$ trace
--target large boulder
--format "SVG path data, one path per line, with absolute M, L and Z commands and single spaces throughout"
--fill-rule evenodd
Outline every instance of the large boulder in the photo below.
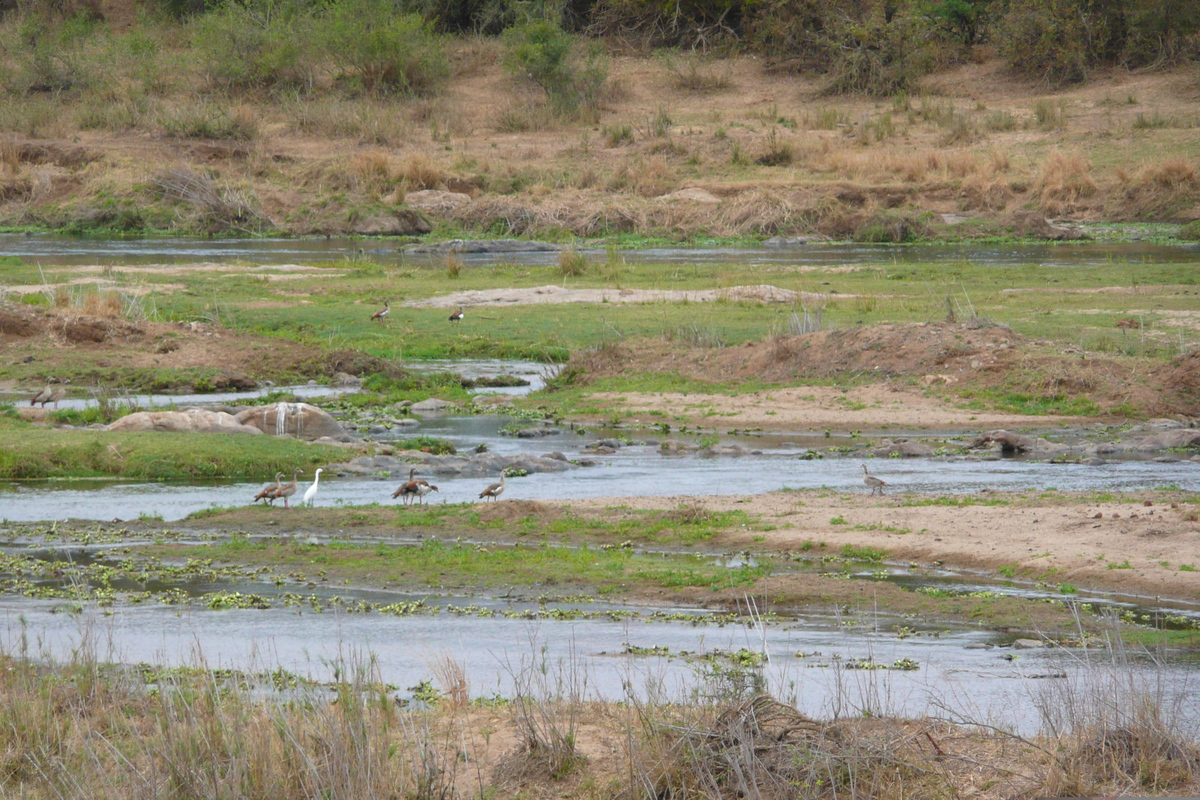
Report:
M 429 398 L 412 405 L 409 410 L 415 413 L 438 413 L 459 410 L 459 406 L 455 403 L 438 398 Z
M 1032 437 L 1003 430 L 996 430 L 981 434 L 970 446 L 970 450 L 992 445 L 998 444 L 1003 452 L 1007 453 L 1022 452 L 1031 452 L 1037 448 L 1037 440 Z
M 405 477 L 414 465 L 422 474 L 450 477 L 482 477 L 498 475 L 506 469 L 522 470 L 529 474 L 566 471 L 577 468 L 578 464 L 546 455 L 523 454 L 512 456 L 495 453 L 439 455 L 406 449 L 401 455 L 360 456 L 344 463 L 331 465 L 330 471 L 359 475 L 389 475 L 394 478 Z
M 868 451 L 877 458 L 888 458 L 895 457 L 899 458 L 932 457 L 936 452 L 935 448 L 925 443 L 903 440 L 896 441 L 884 440 L 881 444 Z
M 1137 450 L 1143 452 L 1153 452 L 1164 450 L 1200 447 L 1200 430 L 1183 428 L 1167 430 L 1152 436 L 1146 437 L 1135 446 Z
M 235 419 L 244 425 L 252 426 L 264 433 L 279 435 L 292 435 L 303 440 L 313 440 L 324 437 L 345 443 L 353 439 L 330 414 L 317 407 L 306 403 L 280 403 L 249 408 L 239 413 Z
M 214 433 L 236 433 L 256 435 L 263 433 L 258 428 L 243 424 L 237 418 L 225 412 L 202 409 L 187 409 L 182 411 L 138 412 L 124 416 L 107 426 L 108 431 L 136 431 Z

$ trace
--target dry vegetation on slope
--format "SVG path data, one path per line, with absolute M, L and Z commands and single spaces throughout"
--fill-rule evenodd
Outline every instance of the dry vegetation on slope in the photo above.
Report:
M 892 242 L 938 234 L 1060 236 L 1042 218 L 1187 222 L 1200 216 L 1200 108 L 1194 64 L 1155 71 L 1100 70 L 1084 85 L 1056 92 L 1018 78 L 985 46 L 964 62 L 936 72 L 889 96 L 825 96 L 828 74 L 778 69 L 754 55 L 631 53 L 610 42 L 607 82 L 591 114 L 555 114 L 540 90 L 509 73 L 502 39 L 460 36 L 444 42 L 449 77 L 418 96 L 353 91 L 328 65 L 309 65 L 307 89 L 272 90 L 218 81 L 190 42 L 191 29 L 174 22 L 100 26 L 62 59 L 103 76 L 65 91 L 13 94 L 0 113 L 0 224 L 74 230 L 284 231 L 293 233 L 422 232 L 432 223 L 448 234 L 461 230 L 541 236 L 595 236 L 631 232 L 673 236 L 811 234 Z M 0 72 L 18 74 L 20 49 L 14 46 Z M 412 196 L 429 189 L 454 192 L 450 199 Z M 10 39 L 20 31 L 11 17 L 0 32 Z M 945 214 L 969 218 L 947 226 Z

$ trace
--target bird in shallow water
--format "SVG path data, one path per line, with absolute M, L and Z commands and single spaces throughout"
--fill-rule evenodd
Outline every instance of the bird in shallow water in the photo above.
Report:
M 396 489 L 392 496 L 393 499 L 401 497 L 404 504 L 409 504 L 413 498 L 423 496 L 421 492 L 421 488 L 431 486 L 423 479 L 415 478 L 415 467 L 410 469 L 408 481 Z M 424 494 L 428 493 L 430 489 L 426 489 Z
M 274 494 L 282 485 L 283 472 L 276 472 L 274 483 L 269 484 L 260 491 L 254 498 L 254 502 L 261 500 L 265 500 L 268 504 L 273 505 L 274 498 Z
M 505 489 L 505 476 L 503 472 L 499 482 L 489 485 L 484 491 L 479 494 L 480 499 L 486 498 L 494 500 L 498 499 Z
M 319 477 L 324 468 L 319 468 L 315 471 L 314 480 L 303 496 L 302 500 L 302 504 L 311 507 L 318 491 L 319 481 Z
M 883 487 L 889 485 L 887 482 L 877 477 L 870 475 L 865 464 L 861 464 L 864 474 L 863 483 L 872 489 L 871 495 L 877 494 L 883 495 Z

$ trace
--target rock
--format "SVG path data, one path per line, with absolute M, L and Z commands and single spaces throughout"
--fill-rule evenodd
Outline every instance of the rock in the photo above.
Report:
M 581 450 L 581 453 L 589 455 L 610 455 L 616 452 L 615 448 L 604 446 L 594 446 L 596 447 L 591 447 Z
M 584 445 L 586 449 L 592 449 L 604 447 L 615 451 L 625 446 L 625 443 L 618 439 L 612 438 L 605 438 L 607 439 L 595 440 Z
M 868 451 L 876 457 L 901 457 L 905 458 L 916 457 L 928 457 L 934 455 L 936 449 L 926 444 L 904 440 L 896 442 L 886 441 Z
M 556 252 L 562 250 L 562 246 L 550 243 L 512 239 L 480 240 L 469 241 L 457 239 L 443 242 L 406 248 L 403 252 L 441 254 L 456 252 L 466 254 L 516 253 L 525 252 Z
M 721 445 L 718 444 L 707 447 L 699 451 L 701 455 L 710 456 L 742 456 L 749 453 L 748 448 L 737 444 Z
M 405 193 L 405 203 L 410 208 L 437 214 L 444 214 L 455 210 L 471 202 L 471 198 L 468 194 L 438 190 L 421 190 L 419 191 Z
M 359 221 L 352 227 L 353 233 L 369 236 L 409 236 L 426 234 L 432 231 L 433 227 L 431 223 L 420 214 L 410 209 L 400 209 L 391 214 L 373 216 Z
M 371 435 L 383 435 L 389 433 L 389 429 L 383 426 L 377 425 L 373 425 L 368 427 L 367 433 Z
M 1136 449 L 1141 452 L 1153 452 L 1168 449 L 1200 447 L 1200 430 L 1182 428 L 1173 430 L 1169 430 L 1147 437 L 1136 444 Z
M 256 435 L 263 432 L 256 427 L 241 423 L 238 418 L 224 412 L 201 409 L 191 409 L 183 411 L 142 412 L 130 414 L 115 421 L 105 428 L 110 431 L 190 432 L 198 433 L 236 433 Z
M 561 433 L 559 429 L 551 427 L 533 427 L 519 430 L 516 434 L 517 438 L 537 438 Z
M 661 443 L 660 448 L 660 452 L 666 454 L 688 452 L 696 449 L 695 445 L 689 443 L 672 440 L 666 440 Z
M 330 471 L 340 471 L 352 475 L 375 475 L 386 473 L 395 479 L 405 478 L 410 468 L 416 466 L 422 474 L 452 477 L 480 478 L 499 475 L 503 470 L 511 468 L 529 473 L 564 472 L 579 466 L 566 460 L 528 454 L 513 456 L 502 455 L 490 452 L 449 455 L 436 455 L 419 451 L 401 451 L 402 458 L 392 455 L 360 456 L 342 464 L 330 465 Z
M 927 387 L 935 385 L 943 384 L 947 385 L 955 383 L 956 379 L 952 376 L 944 374 L 930 374 L 923 376 L 920 380 L 921 385 Z
M 412 418 L 406 418 L 394 421 L 394 425 L 399 427 L 410 428 L 417 427 L 420 425 L 420 421 Z
M 1023 210 L 1012 213 L 1009 222 L 1013 229 L 1013 233 L 1020 237 L 1042 239 L 1055 241 L 1074 240 L 1088 238 L 1081 230 L 1071 227 L 1054 225 L 1038 212 L 1029 210 Z
M 1040 649 L 1046 647 L 1047 643 L 1040 640 L 1026 639 L 1017 639 L 1012 644 L 1013 649 Z
M 567 461 L 565 454 L 559 451 L 552 451 L 547 453 L 543 453 L 541 457 L 544 458 L 557 460 L 562 461 Z
M 975 449 L 995 443 L 1000 445 L 1002 452 L 1008 453 L 1019 452 L 1028 452 L 1037 448 L 1037 442 L 1031 437 L 1002 430 L 995 430 L 981 435 L 970 445 L 970 449 Z
M 722 201 L 710 192 L 701 188 L 685 188 L 666 194 L 657 197 L 656 200 L 668 202 L 681 201 L 685 201 L 708 205 L 714 205 L 718 204 Z
M 413 404 L 412 401 L 407 400 L 403 400 L 393 404 L 393 408 L 397 410 L 402 410 L 410 408 Z
M 459 406 L 455 403 L 438 398 L 430 398 L 411 405 L 410 411 L 421 413 L 435 413 L 459 409 Z
M 305 440 L 311 440 L 327 437 L 338 442 L 348 442 L 354 440 L 332 416 L 318 407 L 305 403 L 281 403 L 250 408 L 238 414 L 236 418 L 241 424 L 254 426 L 265 433 L 280 435 L 290 434 Z
M 334 377 L 333 386 L 339 388 L 357 388 L 362 386 L 362 379 L 356 376 L 343 372 L 337 372 Z

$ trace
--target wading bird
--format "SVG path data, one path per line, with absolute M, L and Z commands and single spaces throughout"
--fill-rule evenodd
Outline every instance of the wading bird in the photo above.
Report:
M 488 498 L 495 500 L 503 493 L 505 486 L 505 476 L 503 472 L 499 482 L 489 485 L 484 491 L 479 494 L 479 499 Z
M 465 317 L 464 308 L 461 304 L 458 308 L 458 310 L 449 317 L 449 321 L 454 322 L 459 322 Z
M 48 399 L 48 401 L 53 402 L 56 410 L 59 406 L 59 401 L 63 399 L 66 396 L 67 390 L 65 386 L 61 386 L 52 393 Z M 43 407 L 44 409 L 44 402 Z
M 430 492 L 440 492 L 437 486 L 428 483 L 424 481 L 419 481 L 416 491 L 416 496 L 419 502 L 423 505 L 424 499 Z
M 269 484 L 260 491 L 254 498 L 254 503 L 260 500 L 266 500 L 268 504 L 273 505 L 274 498 L 274 494 L 282 485 L 281 481 L 283 474 L 282 472 L 276 472 L 274 483 Z
M 865 464 L 861 464 L 864 474 L 863 483 L 872 489 L 871 495 L 877 494 L 883 495 L 883 488 L 889 484 L 878 477 L 870 475 Z
M 385 317 L 387 317 L 390 313 L 390 301 L 385 300 L 383 309 L 381 309 L 373 314 L 370 319 L 373 321 L 383 322 Z
M 47 402 L 49 402 L 53 394 L 51 386 L 49 384 L 30 399 L 30 407 L 33 407 L 36 403 L 41 403 L 43 409 Z
M 415 467 L 410 469 L 408 481 L 396 489 L 392 496 L 393 499 L 401 497 L 403 503 L 407 504 L 411 501 L 413 497 L 421 496 L 419 491 L 422 486 L 429 486 L 426 480 L 414 478 L 415 474 Z
M 302 504 L 311 507 L 318 491 L 319 481 L 319 477 L 324 468 L 319 468 L 315 471 L 314 480 L 310 487 L 306 491 L 302 500 Z
M 297 487 L 297 483 L 296 476 L 304 471 L 300 468 L 294 468 L 293 477 L 291 482 L 283 485 L 273 493 L 273 499 L 283 499 L 285 503 L 285 508 L 290 508 L 288 499 L 295 494 Z

